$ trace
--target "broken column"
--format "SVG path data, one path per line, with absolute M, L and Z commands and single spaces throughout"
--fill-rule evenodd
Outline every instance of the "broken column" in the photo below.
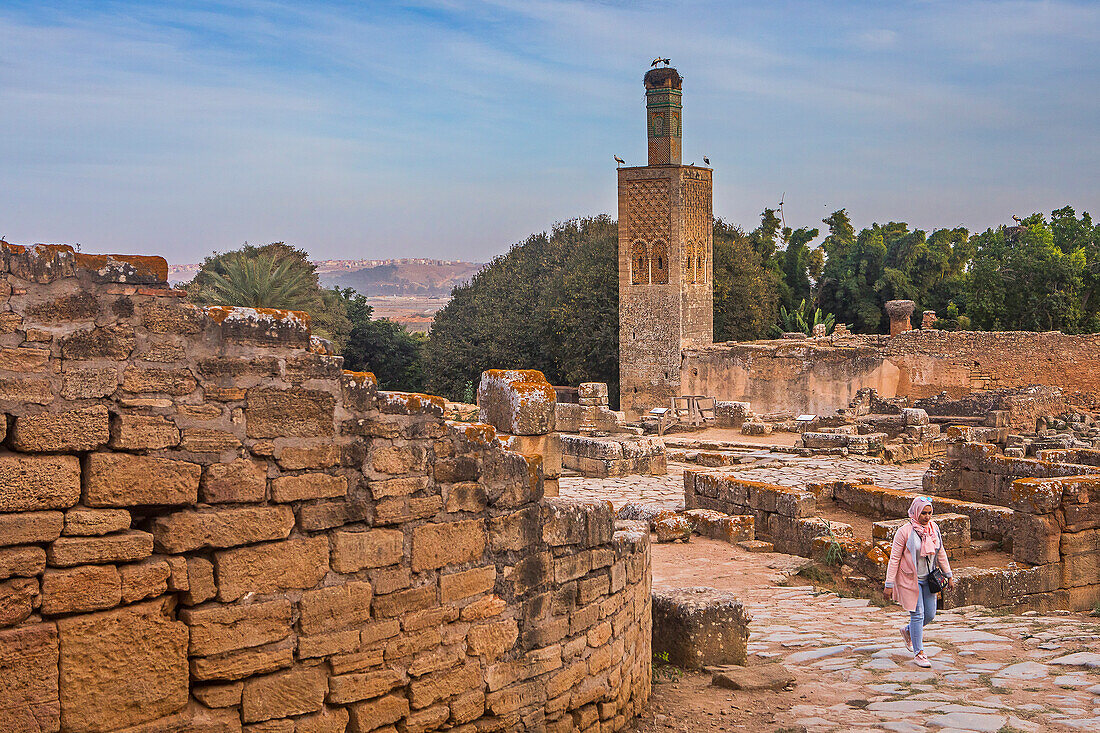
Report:
M 885 303 L 885 310 L 890 319 L 890 335 L 895 336 L 906 331 L 912 330 L 911 323 L 911 316 L 915 306 L 915 302 L 911 300 L 893 300 Z
M 929 330 L 934 328 L 934 324 L 937 319 L 936 312 L 931 310 L 923 311 L 921 330 Z
M 507 449 L 530 458 L 538 455 L 542 463 L 545 496 L 558 496 L 558 479 L 561 474 L 561 443 L 559 434 L 555 432 L 555 413 L 556 393 L 539 370 L 493 370 L 483 372 L 477 395 L 480 421 L 493 426 L 502 445 Z

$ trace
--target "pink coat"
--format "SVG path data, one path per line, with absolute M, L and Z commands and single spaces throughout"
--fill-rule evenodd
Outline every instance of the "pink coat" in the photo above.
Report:
M 898 529 L 893 539 L 890 557 L 887 569 L 885 583 L 886 588 L 893 590 L 892 598 L 910 612 L 916 609 L 919 596 L 919 591 L 916 567 L 912 551 L 908 546 L 913 526 L 907 523 Z M 936 554 L 936 563 L 949 578 L 952 574 L 947 555 L 943 547 L 942 538 L 938 525 L 933 521 L 932 525 L 939 541 L 939 547 Z

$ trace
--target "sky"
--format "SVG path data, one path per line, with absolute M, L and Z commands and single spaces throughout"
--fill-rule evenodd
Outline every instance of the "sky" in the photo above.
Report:
M 321 259 L 417 257 L 487 261 L 532 234 L 574 217 L 616 213 L 615 154 L 634 166 L 646 164 L 643 75 L 654 56 L 668 57 L 684 78 L 683 155 L 684 163 L 712 161 L 715 215 L 751 230 L 764 207 L 783 203 L 787 225 L 816 227 L 829 212 L 845 207 L 857 227 L 895 220 L 928 230 L 961 225 L 975 231 L 1067 205 L 1100 215 L 1100 2 L 993 0 L 693 2 L 522 0 L 387 2 L 64 2 L 1 0 L 0 28 L 0 237 L 14 243 L 63 242 L 90 252 L 160 254 L 176 265 L 243 245 L 285 240 Z

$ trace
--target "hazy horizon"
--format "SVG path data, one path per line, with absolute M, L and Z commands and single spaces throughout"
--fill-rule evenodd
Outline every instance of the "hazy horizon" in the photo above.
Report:
M 645 162 L 643 74 L 654 56 L 667 56 L 684 77 L 684 162 L 713 162 L 715 215 L 751 230 L 763 208 L 784 200 L 787 225 L 820 227 L 823 216 L 844 206 L 857 227 L 894 220 L 922 228 L 965 226 L 973 231 L 1066 205 L 1098 214 L 1100 146 L 1099 6 L 1093 3 L 1012 1 L 891 3 L 563 2 L 552 0 L 425 1 L 396 3 L 166 2 L 9 2 L 0 9 L 0 101 L 5 109 L 0 146 L 7 182 L 0 192 L 0 237 L 9 241 L 81 243 L 83 251 L 161 254 L 175 265 L 250 243 L 286 241 L 321 259 L 429 258 L 485 262 L 531 234 L 573 217 L 617 213 L 613 154 L 636 166 Z

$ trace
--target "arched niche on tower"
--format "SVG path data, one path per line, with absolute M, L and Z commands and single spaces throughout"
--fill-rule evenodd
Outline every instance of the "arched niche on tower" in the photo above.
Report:
M 641 240 L 635 240 L 631 246 L 631 283 L 635 285 L 642 285 L 650 283 L 650 277 L 649 258 L 645 242 Z
M 683 246 L 683 256 L 682 277 L 683 283 L 696 283 L 696 267 L 695 263 L 696 257 L 696 248 L 693 242 L 685 242 Z
M 669 281 L 669 260 L 668 245 L 662 240 L 657 240 L 652 247 L 650 253 L 650 264 L 651 282 L 655 284 L 667 284 Z

